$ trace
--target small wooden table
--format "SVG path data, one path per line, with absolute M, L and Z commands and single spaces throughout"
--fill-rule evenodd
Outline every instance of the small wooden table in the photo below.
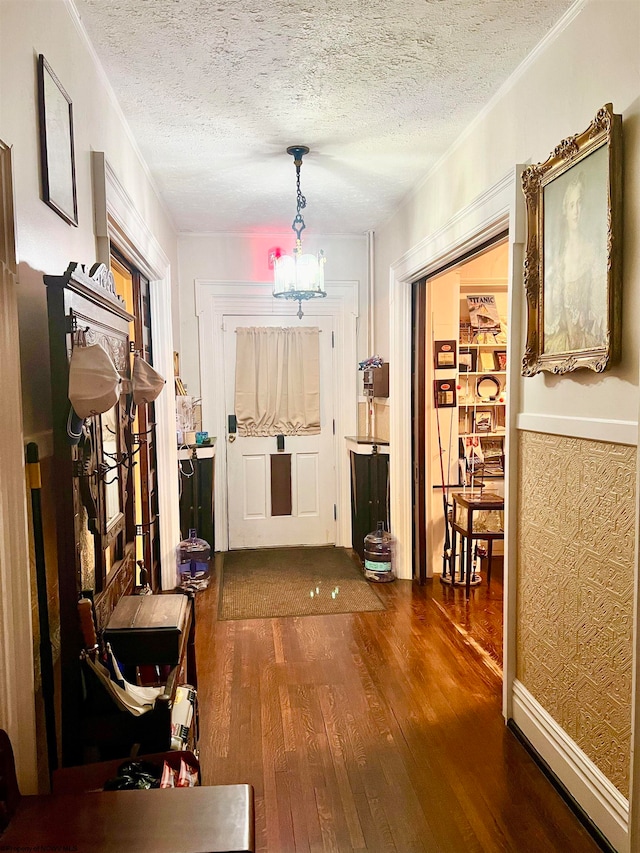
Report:
M 86 793 L 78 794 L 26 796 L 21 798 L 18 808 L 0 842 L 2 849 L 75 850 L 79 853 L 122 853 L 129 850 L 138 853 L 255 853 L 254 829 L 253 790 L 250 785 L 223 785 L 219 786 Z
M 504 540 L 504 529 L 479 529 L 474 523 L 474 513 L 481 511 L 504 511 L 504 497 L 491 493 L 480 494 L 471 492 L 453 492 L 452 499 L 452 579 L 455 579 L 455 570 L 457 534 L 461 537 L 461 559 L 465 557 L 464 577 L 465 581 L 465 594 L 468 599 L 470 592 L 473 556 L 473 540 L 481 539 L 487 541 L 487 582 L 490 583 L 493 540 Z

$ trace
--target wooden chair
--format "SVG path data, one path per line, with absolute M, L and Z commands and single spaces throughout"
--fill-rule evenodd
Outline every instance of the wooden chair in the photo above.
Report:
M 0 728 L 0 835 L 4 832 L 16 810 L 21 797 L 16 776 L 14 756 L 10 740 L 6 732 Z

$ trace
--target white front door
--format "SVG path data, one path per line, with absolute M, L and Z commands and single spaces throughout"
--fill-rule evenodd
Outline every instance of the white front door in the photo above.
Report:
M 320 328 L 320 434 L 308 436 L 284 436 L 284 449 L 279 450 L 276 437 L 244 437 L 228 432 L 226 441 L 229 549 L 306 545 L 335 544 L 335 461 L 334 443 L 332 318 L 328 316 L 305 316 L 295 324 Z M 225 398 L 227 415 L 234 415 L 236 340 L 236 328 L 253 326 L 292 326 L 292 316 L 224 316 L 224 340 Z

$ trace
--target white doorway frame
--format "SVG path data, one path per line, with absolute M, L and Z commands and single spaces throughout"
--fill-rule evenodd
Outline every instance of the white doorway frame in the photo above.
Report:
M 178 463 L 175 425 L 176 419 L 171 312 L 171 270 L 168 258 L 137 209 L 102 152 L 93 151 L 92 155 L 95 219 L 98 261 L 110 267 L 110 243 L 114 244 L 124 255 L 150 281 L 150 302 L 154 368 L 167 379 L 165 388 L 155 401 L 158 490 L 158 513 L 160 529 L 160 549 L 161 583 L 162 589 L 173 589 L 176 583 L 175 568 L 175 549 L 180 539 Z
M 389 292 L 390 332 L 390 394 L 393 410 L 390 426 L 390 499 L 393 530 L 397 540 L 396 563 L 398 578 L 412 579 L 412 459 L 411 436 L 411 284 L 418 279 L 429 276 L 466 253 L 508 230 L 509 254 L 508 288 L 509 292 L 508 341 L 509 352 L 521 352 L 522 300 L 522 263 L 524 240 L 524 200 L 519 188 L 519 176 L 523 167 L 516 167 L 457 214 L 440 229 L 409 250 L 390 267 Z M 516 470 L 510 451 L 513 423 L 512 412 L 517 411 L 517 372 L 510 367 L 508 378 L 508 401 L 505 449 L 507 461 L 505 481 L 505 532 L 503 678 L 503 714 L 507 720 L 512 714 L 512 687 L 515 676 L 515 584 L 512 580 L 510 566 L 515 567 L 514 551 L 515 543 L 509 519 L 515 518 Z
M 295 306 L 273 299 L 271 283 L 195 280 L 195 302 L 199 325 L 200 376 L 203 424 L 210 425 L 217 435 L 216 470 L 214 489 L 216 550 L 228 551 L 227 463 L 226 458 L 227 415 L 224 397 L 223 344 L 225 315 L 265 316 L 291 314 L 291 325 L 295 325 Z M 336 476 L 336 505 L 337 509 L 336 546 L 351 547 L 351 510 L 349 458 L 344 441 L 344 435 L 354 435 L 357 431 L 357 367 L 356 326 L 358 315 L 358 281 L 341 282 L 327 282 L 327 297 L 305 305 L 305 313 L 332 317 L 334 321 L 334 356 L 333 360 L 335 396 L 334 400 L 335 428 L 334 456 Z

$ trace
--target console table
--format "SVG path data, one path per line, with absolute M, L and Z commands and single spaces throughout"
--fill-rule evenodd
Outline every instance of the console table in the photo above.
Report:
M 74 794 L 27 796 L 21 798 L 16 811 L 0 841 L 2 848 L 8 850 L 76 850 L 85 853 L 121 853 L 126 850 L 140 853 L 255 853 L 253 789 L 250 785 L 223 785 L 201 787 L 101 792 Z

